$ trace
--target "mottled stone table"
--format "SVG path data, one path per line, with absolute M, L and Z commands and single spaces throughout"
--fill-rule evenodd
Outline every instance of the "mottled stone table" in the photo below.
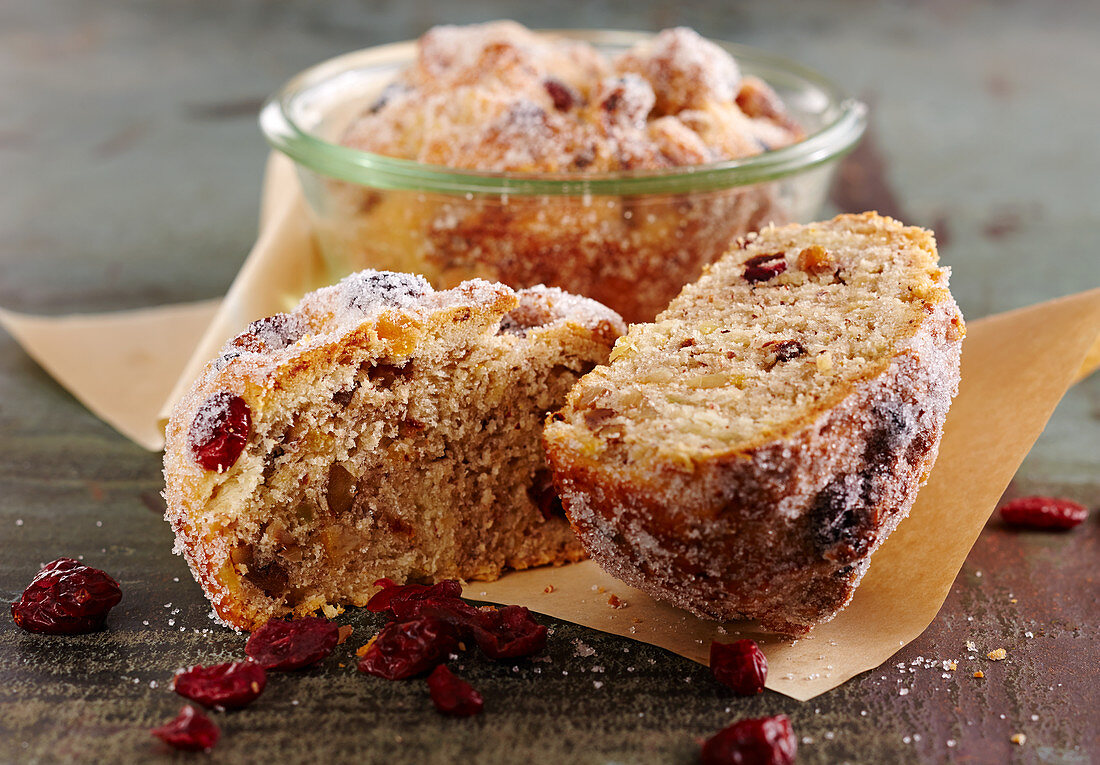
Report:
M 659 28 L 683 22 L 711 35 L 784 52 L 826 71 L 872 105 L 871 132 L 846 166 L 831 201 L 837 209 L 875 208 L 936 229 L 963 312 L 973 318 L 1100 284 L 1099 150 L 1100 6 L 1089 0 L 1055 3 L 946 2 L 692 3 L 526 4 L 479 0 L 450 8 L 431 2 L 105 2 L 5 0 L 0 15 L 0 306 L 46 313 L 107 310 L 218 296 L 230 282 L 253 237 L 265 148 L 253 119 L 262 98 L 295 71 L 338 52 L 417 35 L 432 23 L 514 16 L 533 26 Z M 351 614 L 356 635 L 321 668 L 296 676 L 277 676 L 254 708 L 217 717 L 224 733 L 211 762 L 692 762 L 699 738 L 742 716 L 786 712 L 802 740 L 799 762 L 1006 761 L 1083 763 L 1100 759 L 1097 677 L 1100 628 L 1096 564 L 1100 557 L 1100 525 L 1095 517 L 1071 535 L 1016 533 L 992 521 L 975 547 L 941 614 L 925 634 L 884 665 L 807 704 L 770 693 L 746 701 L 721 693 L 701 667 L 647 646 L 556 622 L 548 660 L 499 665 L 467 660 L 465 673 L 485 693 L 488 712 L 478 720 L 444 720 L 431 709 L 422 682 L 391 683 L 358 675 L 345 654 L 376 626 L 369 614 Z M 67 639 L 27 635 L 0 614 L 0 762 L 153 761 L 174 758 L 145 732 L 181 706 L 166 685 L 175 667 L 239 656 L 244 639 L 209 622 L 208 607 L 177 556 L 161 514 L 159 459 L 126 441 L 81 407 L 6 336 L 0 334 L 0 597 L 11 601 L 43 560 L 79 554 L 117 575 L 127 594 L 104 633 Z M 1054 492 L 1100 506 L 1100 376 L 1070 391 L 1009 492 Z M 995 646 L 1007 648 L 1008 659 L 995 664 L 980 656 Z

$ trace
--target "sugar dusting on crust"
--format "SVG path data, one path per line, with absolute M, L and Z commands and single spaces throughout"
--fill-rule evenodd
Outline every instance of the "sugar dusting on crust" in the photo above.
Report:
M 602 172 L 629 169 L 657 169 L 746 156 L 801 140 L 802 134 L 770 87 L 758 80 L 751 83 L 752 103 L 769 103 L 770 109 L 748 116 L 737 102 L 742 81 L 737 63 L 725 50 L 684 27 L 666 30 L 609 61 L 587 43 L 534 33 L 513 21 L 433 28 L 419 40 L 417 59 L 348 130 L 342 142 L 358 149 L 445 166 L 490 171 L 555 172 Z M 666 121 L 652 130 L 647 127 L 657 120 Z
M 841 217 L 830 223 L 764 231 L 747 249 L 736 249 L 672 304 L 655 325 L 634 326 L 612 352 L 612 363 L 581 380 L 559 419 L 546 430 L 546 444 L 565 507 L 591 555 L 614 576 L 699 615 L 720 618 L 752 617 L 778 632 L 798 634 L 832 617 L 849 601 L 871 555 L 908 512 L 934 461 L 951 399 L 957 392 L 962 323 L 928 233 L 869 214 Z M 742 272 L 748 259 L 777 250 L 786 256 L 790 270 L 745 289 Z M 726 439 L 730 419 L 741 417 L 750 394 L 754 421 L 736 425 L 736 438 Z M 870 278 L 883 280 L 876 303 L 863 304 L 862 287 Z M 855 343 L 860 320 L 888 330 Z M 835 323 L 843 331 L 820 347 L 814 333 Z M 832 351 L 840 370 L 821 370 L 814 355 Z M 775 354 L 778 341 L 795 336 L 801 345 L 787 353 Z M 855 302 L 829 304 L 829 292 Z M 828 246 L 799 257 L 816 241 Z M 726 311 L 731 296 L 740 309 Z

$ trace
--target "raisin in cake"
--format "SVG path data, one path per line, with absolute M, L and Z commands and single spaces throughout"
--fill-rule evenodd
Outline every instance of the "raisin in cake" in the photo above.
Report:
M 366 603 L 378 578 L 422 582 L 446 578 L 491 579 L 504 569 L 577 560 L 584 555 L 555 498 L 539 440 L 543 420 L 584 372 L 604 361 L 624 326 L 618 316 L 598 303 L 543 286 L 519 291 L 475 279 L 448 291 L 434 291 L 420 276 L 367 270 L 307 296 L 293 312 L 262 319 L 229 343 L 175 408 L 167 430 L 165 462 L 167 517 L 177 535 L 177 544 L 223 620 L 237 627 L 254 628 L 273 616 Z
M 565 408 L 549 420 L 543 439 L 569 519 L 590 553 L 607 571 L 631 585 L 705 617 L 754 618 L 773 631 L 797 635 L 832 617 L 849 602 L 874 552 L 908 512 L 935 459 L 949 405 L 957 390 L 963 321 L 947 286 L 948 272 L 938 266 L 933 234 L 869 212 L 803 226 L 772 227 L 745 239 L 677 297 L 654 323 L 633 326 L 617 343 L 609 363 L 586 375 L 571 391 Z

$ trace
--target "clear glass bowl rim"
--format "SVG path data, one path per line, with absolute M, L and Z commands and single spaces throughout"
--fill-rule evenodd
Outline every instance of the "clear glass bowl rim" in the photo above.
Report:
M 398 42 L 343 54 L 315 65 L 297 74 L 267 100 L 260 111 L 260 127 L 270 145 L 303 167 L 325 176 L 375 188 L 458 194 L 531 195 L 625 195 L 698 192 L 747 186 L 797 174 L 841 157 L 855 147 L 866 126 L 866 105 L 852 98 L 822 74 L 785 57 L 740 44 L 713 39 L 741 62 L 805 81 L 825 94 L 835 115 L 830 122 L 798 143 L 742 159 L 661 170 L 550 174 L 462 170 L 391 157 L 342 146 L 322 139 L 301 127 L 292 116 L 291 104 L 300 93 L 356 66 L 390 60 L 414 49 L 415 41 Z M 619 30 L 556 29 L 539 31 L 597 44 L 628 46 L 652 37 L 654 33 Z

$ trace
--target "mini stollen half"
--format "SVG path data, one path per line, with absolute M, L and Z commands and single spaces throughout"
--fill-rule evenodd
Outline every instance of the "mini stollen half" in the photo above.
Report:
M 799 635 L 832 618 L 849 602 L 875 550 L 908 513 L 935 460 L 947 412 L 958 385 L 963 319 L 947 287 L 948 271 L 939 267 L 933 234 L 870 212 L 802 226 L 770 227 L 746 238 L 680 294 L 653 323 L 635 325 L 617 342 L 608 365 L 598 367 L 572 388 L 565 407 L 547 421 L 544 442 L 559 493 L 574 529 L 594 559 L 614 577 L 698 615 L 718 619 L 752 618 L 779 634 Z
M 176 532 L 176 550 L 184 555 L 221 619 L 235 627 L 253 629 L 272 617 L 323 611 L 331 617 L 342 604 L 365 605 L 380 577 L 419 583 L 449 578 L 493 579 L 506 569 L 577 560 L 585 555 L 557 503 L 540 443 L 542 423 L 580 376 L 605 360 L 624 327 L 618 315 L 594 301 L 543 287 L 518 290 L 475 279 L 448 290 L 435 292 L 421 276 L 366 270 L 306 296 L 294 311 L 258 321 L 226 345 L 175 408 L 165 437 L 166 518 Z

